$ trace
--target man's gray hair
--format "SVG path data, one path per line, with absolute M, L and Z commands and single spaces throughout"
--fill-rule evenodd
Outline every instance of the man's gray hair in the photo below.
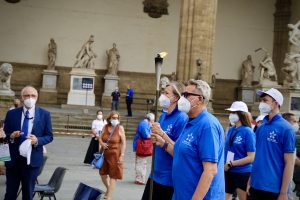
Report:
M 32 88 L 38 97 L 38 93 L 37 90 L 32 86 L 28 85 L 24 87 L 21 91 L 21 96 L 23 96 L 25 90 L 29 88 Z
M 151 121 L 154 121 L 155 119 L 155 115 L 152 113 L 147 113 L 145 117 L 147 119 Z
M 200 91 L 204 98 L 204 102 L 207 104 L 208 104 L 210 99 L 211 93 L 211 89 L 208 83 L 202 80 L 199 80 L 191 79 L 188 81 L 188 85 L 195 85 L 197 89 L 198 90 Z

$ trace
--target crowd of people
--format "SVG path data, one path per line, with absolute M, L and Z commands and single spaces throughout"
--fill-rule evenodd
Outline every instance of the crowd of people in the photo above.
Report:
M 260 99 L 259 110 L 261 114 L 257 119 L 253 120 L 246 104 L 241 101 L 233 102 L 230 108 L 226 109 L 229 113 L 230 128 L 224 133 L 223 129 L 219 122 L 207 109 L 210 98 L 211 89 L 205 81 L 197 80 L 189 80 L 185 87 L 181 87 L 179 83 L 173 82 L 167 86 L 164 92 L 158 100 L 163 110 L 158 122 L 151 123 L 151 141 L 155 143 L 154 168 L 145 187 L 142 199 L 149 199 L 149 180 L 153 181 L 152 199 L 171 199 L 175 200 L 188 199 L 221 199 L 231 200 L 233 195 L 237 194 L 239 200 L 292 199 L 291 181 L 295 162 L 299 164 L 299 159 L 294 157 L 295 149 L 295 133 L 299 128 L 298 121 L 294 115 L 290 113 L 281 114 L 280 109 L 283 103 L 283 95 L 276 89 L 272 88 L 266 91 L 258 90 L 257 94 Z
M 225 132 L 217 118 L 207 110 L 211 94 L 211 87 L 204 81 L 191 79 L 185 85 L 175 81 L 169 83 L 157 101 L 163 110 L 156 123 L 154 114 L 148 113 L 142 121 L 138 124 L 133 142 L 133 151 L 137 150 L 137 141 L 143 141 L 150 149 L 149 142 L 155 144 L 153 151 L 154 164 L 149 177 L 146 176 L 147 158 L 150 154 L 142 155 L 137 153 L 135 163 L 135 183 L 139 185 L 146 185 L 141 199 L 148 200 L 151 192 L 152 199 L 159 200 L 205 199 L 224 200 L 231 200 L 233 195 L 237 194 L 239 200 L 292 199 L 291 183 L 294 165 L 299 165 L 300 161 L 295 155 L 295 134 L 299 128 L 298 120 L 294 114 L 290 113 L 281 114 L 280 109 L 283 103 L 283 95 L 276 89 L 272 88 L 266 91 L 260 90 L 256 92 L 260 99 L 259 110 L 261 114 L 254 121 L 246 104 L 241 101 L 235 101 L 228 109 L 230 126 Z M 15 199 L 21 182 L 22 184 L 22 196 L 26 199 L 31 199 L 38 170 L 42 163 L 43 153 L 43 146 L 49 143 L 53 140 L 51 121 L 49 112 L 35 105 L 38 97 L 36 89 L 28 85 L 21 92 L 23 105 L 16 99 L 15 106 L 8 111 L 4 123 L 4 132 L 10 147 L 11 161 L 5 162 L 7 183 L 5 200 Z M 126 139 L 124 127 L 120 123 L 120 115 L 116 110 L 112 110 L 105 120 L 102 110 L 98 110 L 95 119 L 92 124 L 92 137 L 83 163 L 88 164 L 92 163 L 94 152 L 104 152 L 104 163 L 99 172 L 102 181 L 106 189 L 102 199 L 111 199 L 116 186 L 116 181 L 123 178 L 123 165 L 126 146 Z M 28 159 L 19 153 L 19 148 L 26 140 L 32 145 L 29 165 Z M 128 86 L 128 96 L 133 95 L 133 91 Z

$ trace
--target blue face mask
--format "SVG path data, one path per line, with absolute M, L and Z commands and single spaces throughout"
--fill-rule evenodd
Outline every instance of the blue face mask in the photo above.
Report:
M 114 126 L 114 127 L 118 125 L 119 124 L 119 120 L 117 119 L 112 119 L 111 122 L 112 126 Z

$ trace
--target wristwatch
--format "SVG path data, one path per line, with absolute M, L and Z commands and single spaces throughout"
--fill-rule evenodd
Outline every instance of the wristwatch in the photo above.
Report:
M 232 167 L 231 163 L 227 163 L 227 165 L 230 169 Z

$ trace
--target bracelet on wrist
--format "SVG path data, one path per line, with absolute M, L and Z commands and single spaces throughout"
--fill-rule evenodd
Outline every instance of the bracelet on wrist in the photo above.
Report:
M 230 163 L 231 167 L 233 167 L 233 164 L 231 160 Z

